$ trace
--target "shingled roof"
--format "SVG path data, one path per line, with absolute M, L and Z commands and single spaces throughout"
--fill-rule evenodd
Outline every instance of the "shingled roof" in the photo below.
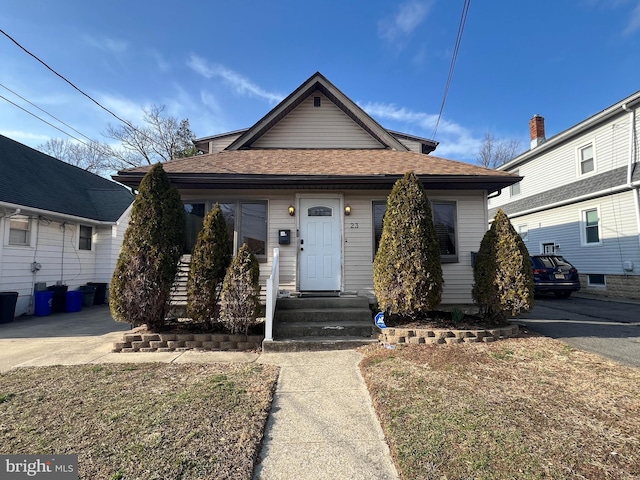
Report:
M 116 222 L 134 199 L 133 195 L 123 186 L 77 167 L 68 164 L 11 139 L 0 135 L 0 201 L 23 207 L 29 207 L 104 222 Z
M 172 182 L 180 188 L 284 188 L 288 187 L 305 188 L 388 188 L 406 172 L 413 171 L 419 176 L 426 188 L 443 189 L 482 189 L 493 192 L 519 181 L 521 177 L 510 173 L 493 170 L 470 164 L 417 153 L 377 149 L 253 149 L 225 151 L 169 161 L 163 165 Z M 121 171 L 113 179 L 136 189 L 150 165 Z

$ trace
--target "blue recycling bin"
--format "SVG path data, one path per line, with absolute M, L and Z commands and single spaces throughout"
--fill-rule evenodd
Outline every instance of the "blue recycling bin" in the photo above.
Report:
M 47 291 L 38 291 L 34 292 L 34 297 L 35 309 L 34 314 L 37 316 L 47 316 L 51 314 L 52 310 L 53 299 L 54 291 L 45 290 Z
M 66 312 L 77 312 L 82 309 L 83 295 L 83 291 L 67 291 L 66 294 Z

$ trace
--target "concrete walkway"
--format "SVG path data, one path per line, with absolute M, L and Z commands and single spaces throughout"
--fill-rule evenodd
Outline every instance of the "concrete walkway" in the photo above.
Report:
M 361 355 L 353 350 L 341 351 L 284 353 L 219 352 L 111 353 L 114 344 L 130 326 L 112 320 L 107 305 L 90 307 L 75 313 L 59 313 L 44 317 L 24 317 L 0 325 L 0 373 L 17 367 L 109 363 L 180 363 L 253 362 L 275 364 L 281 367 L 280 374 L 266 430 L 260 461 L 255 471 L 255 479 L 337 480 L 394 479 L 398 478 L 367 390 L 358 368 Z
M 255 471 L 254 480 L 283 480 L 292 479 L 337 480 L 398 479 L 389 451 L 358 366 L 362 356 L 354 350 L 339 351 L 283 353 L 267 353 L 260 356 L 258 362 L 277 364 L 281 368 L 270 416 L 267 424 L 260 462 Z

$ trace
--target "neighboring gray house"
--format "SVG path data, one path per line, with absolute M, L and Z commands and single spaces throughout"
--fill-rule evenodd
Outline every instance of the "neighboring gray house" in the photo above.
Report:
M 166 162 L 163 166 L 173 184 L 179 189 L 188 214 L 188 252 L 196 237 L 205 214 L 218 201 L 226 217 L 230 236 L 235 249 L 246 242 L 261 262 L 261 282 L 264 287 L 270 274 L 277 278 L 275 288 L 295 292 L 353 293 L 373 300 L 372 264 L 380 236 L 387 197 L 395 181 L 413 170 L 423 183 L 432 204 L 441 250 L 444 279 L 443 304 L 472 304 L 472 253 L 477 250 L 487 227 L 487 196 L 518 181 L 518 176 L 430 155 L 438 143 L 385 129 L 322 75 L 317 72 L 249 129 L 199 139 L 196 144 L 205 154 Z M 126 185 L 137 189 L 149 166 L 120 171 L 115 178 Z M 274 262 L 276 246 L 279 260 Z
M 503 209 L 523 238 L 531 254 L 552 253 L 562 255 L 579 269 L 583 289 L 591 293 L 617 297 L 640 298 L 640 162 L 638 150 L 638 107 L 640 103 L 639 91 L 570 128 L 548 139 L 545 138 L 543 118 L 537 115 L 530 121 L 531 149 L 498 169 L 525 177 L 522 181 L 489 200 L 489 217 L 493 219 L 498 207 Z
M 17 291 L 19 295 L 16 310 L 16 316 L 33 312 L 34 302 L 33 295 L 35 283 L 42 282 L 52 286 L 58 282 L 72 290 L 89 282 L 110 282 L 128 221 L 129 210 L 134 198 L 128 189 L 111 181 L 56 159 L 6 137 L 0 135 L 0 291 Z

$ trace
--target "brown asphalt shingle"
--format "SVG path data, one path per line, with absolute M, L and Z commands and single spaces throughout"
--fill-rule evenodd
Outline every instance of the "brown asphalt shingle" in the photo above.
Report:
M 389 150 L 313 149 L 254 149 L 246 150 L 227 151 L 168 161 L 163 166 L 165 171 L 170 174 L 188 174 L 197 173 L 208 174 L 259 175 L 344 175 L 348 176 L 401 175 L 411 170 L 419 175 L 435 175 L 513 177 L 513 175 L 506 172 L 488 169 L 467 163 L 411 152 L 401 152 Z M 146 172 L 151 166 L 146 166 L 126 170 L 119 173 L 129 173 Z

